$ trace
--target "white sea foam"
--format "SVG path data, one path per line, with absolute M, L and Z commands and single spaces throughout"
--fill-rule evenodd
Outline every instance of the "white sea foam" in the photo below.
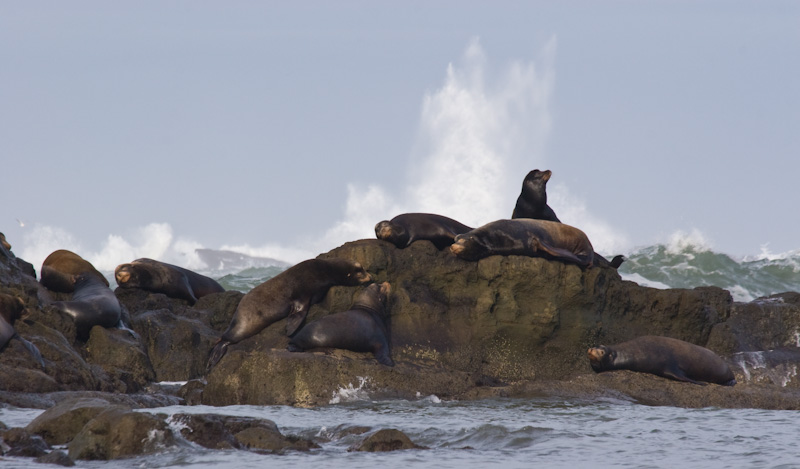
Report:
M 622 280 L 632 281 L 642 286 L 660 289 L 667 289 L 671 288 L 670 286 L 660 282 L 650 280 L 637 273 L 621 273 Z
M 356 377 L 359 381 L 358 385 L 355 388 L 352 383 L 348 383 L 348 387 L 339 388 L 332 393 L 332 397 L 328 404 L 336 404 L 361 400 L 367 400 L 369 397 L 366 387 L 369 382 L 369 377 Z

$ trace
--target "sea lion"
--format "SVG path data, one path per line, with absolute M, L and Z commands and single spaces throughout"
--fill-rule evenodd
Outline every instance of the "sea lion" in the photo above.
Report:
M 551 170 L 540 171 L 536 169 L 529 172 L 526 176 L 523 182 L 521 191 L 512 214 L 512 219 L 523 218 L 527 218 L 545 220 L 560 222 L 552 208 L 547 203 L 546 184 L 549 180 L 552 174 Z
M 569 225 L 551 221 L 522 218 L 510 220 L 506 219 L 494 221 L 466 233 L 458 235 L 449 249 L 460 258 L 473 261 L 492 255 L 521 255 L 559 260 L 568 263 L 573 263 L 583 267 L 591 266 L 594 260 L 594 252 L 588 237 L 580 230 Z
M 57 250 L 50 254 L 44 261 L 41 270 L 41 274 L 40 283 L 48 289 L 54 291 L 59 292 L 70 293 L 74 291 L 75 280 L 74 277 L 79 274 L 89 272 L 97 277 L 108 287 L 110 282 L 90 263 L 75 253 L 67 250 Z
M 731 386 L 736 384 L 734 374 L 726 363 L 720 357 L 710 350 L 678 339 L 656 336 L 644 336 L 612 346 L 601 346 L 588 349 L 588 355 L 592 369 L 597 373 L 615 370 L 628 370 L 652 374 L 666 378 L 703 385 L 710 383 Z
M 288 317 L 286 331 L 288 336 L 292 336 L 304 321 L 310 306 L 322 300 L 331 286 L 337 285 L 352 286 L 370 282 L 371 277 L 360 264 L 344 259 L 335 258 L 331 259 L 310 259 L 293 266 L 254 288 L 242 298 L 227 329 L 211 351 L 207 365 L 207 372 L 223 357 L 229 344 L 234 344 L 254 335 L 278 320 Z
M 11 250 L 12 246 L 7 241 L 4 234 L 0 231 L 0 252 L 8 258 L 14 261 L 21 271 L 36 280 L 36 271 L 32 264 L 22 259 L 15 256 Z
M 378 223 L 375 227 L 376 237 L 394 244 L 398 248 L 402 249 L 419 240 L 429 240 L 440 250 L 452 244 L 456 235 L 468 232 L 474 229 L 452 219 L 441 215 L 426 213 L 407 213 L 396 216 L 389 221 L 385 220 Z
M 130 263 L 118 265 L 115 270 L 115 278 L 118 285 L 123 288 L 138 288 L 157 293 L 162 293 L 170 297 L 187 300 L 192 305 L 201 297 L 206 295 L 226 291 L 219 283 L 210 278 L 181 267 L 146 258 L 141 258 Z
M 99 325 L 105 327 L 114 327 L 120 324 L 121 314 L 121 306 L 113 291 L 91 272 L 85 272 L 75 276 L 74 293 L 71 300 L 54 302 L 53 305 L 63 312 L 74 318 L 78 337 L 82 340 L 87 340 L 92 326 Z
M 36 346 L 19 335 L 16 331 L 13 326 L 16 320 L 20 319 L 25 308 L 25 304 L 21 298 L 3 293 L 0 296 L 0 351 L 4 350 L 12 338 L 18 339 L 43 369 L 45 366 L 41 354 Z
M 292 352 L 299 352 L 310 349 L 322 347 L 339 348 L 359 352 L 372 352 L 379 363 L 389 366 L 395 366 L 390 354 L 387 328 L 385 322 L 385 307 L 387 296 L 391 289 L 389 282 L 385 282 L 381 284 L 373 284 L 367 287 L 358 297 L 350 309 L 346 311 L 329 315 L 306 325 L 289 341 L 288 350 Z

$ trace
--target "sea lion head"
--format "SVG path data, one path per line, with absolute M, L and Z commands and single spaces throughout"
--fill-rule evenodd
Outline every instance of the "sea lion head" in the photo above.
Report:
M 6 239 L 4 234 L 1 231 L 0 233 L 0 245 L 2 245 L 6 250 L 10 251 L 12 246 L 8 243 Z
M 488 251 L 484 243 L 475 235 L 470 232 L 469 233 L 459 234 L 454 238 L 454 242 L 450 247 L 451 252 L 462 259 L 469 260 L 477 260 L 485 256 L 486 252 Z
M 354 262 L 346 259 L 338 258 L 327 259 L 328 266 L 329 264 L 332 268 L 332 272 L 337 272 L 336 276 L 340 278 L 339 283 L 345 286 L 354 286 L 368 283 L 372 281 L 372 277 L 363 267 L 359 262 Z
M 118 265 L 115 270 L 115 277 L 117 284 L 121 287 L 139 287 L 146 284 L 149 281 L 150 275 L 148 270 L 142 268 L 134 262 L 135 263 L 130 263 Z
M 589 348 L 587 352 L 592 369 L 596 372 L 606 371 L 613 368 L 612 366 L 616 357 L 616 352 L 613 350 L 603 345 L 597 347 Z
M 400 248 L 407 247 L 410 235 L 404 227 L 386 220 L 377 223 L 375 227 L 376 238 L 387 241 Z

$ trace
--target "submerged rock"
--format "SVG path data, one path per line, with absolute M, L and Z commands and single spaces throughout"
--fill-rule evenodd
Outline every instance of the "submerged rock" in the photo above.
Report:
M 411 449 L 427 449 L 412 442 L 409 437 L 399 430 L 393 429 L 383 429 L 369 436 L 359 445 L 351 449 L 351 451 L 374 452 L 384 452 Z

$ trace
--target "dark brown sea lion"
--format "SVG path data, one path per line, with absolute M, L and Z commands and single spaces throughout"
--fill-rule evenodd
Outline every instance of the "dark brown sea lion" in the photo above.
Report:
M 548 182 L 552 174 L 551 170 L 540 171 L 536 169 L 529 172 L 524 179 L 521 192 L 518 198 L 514 209 L 512 213 L 512 219 L 523 218 L 539 219 L 560 222 L 552 208 L 547 205 L 546 183 Z
M 588 355 L 592 369 L 596 372 L 619 370 L 628 370 L 652 374 L 670 379 L 703 385 L 710 383 L 731 386 L 737 384 L 734 375 L 728 365 L 718 355 L 706 348 L 673 338 L 654 336 L 643 336 L 635 339 L 612 346 L 601 346 L 588 349 Z
M 52 253 L 44 260 L 41 271 L 40 283 L 48 289 L 53 291 L 69 293 L 74 291 L 75 280 L 74 277 L 79 274 L 89 272 L 99 278 L 107 288 L 109 286 L 109 282 L 92 264 L 73 252 L 66 250 L 57 250 Z
M 288 317 L 286 329 L 287 335 L 291 336 L 304 321 L 310 306 L 322 300 L 331 286 L 337 285 L 352 286 L 370 282 L 371 277 L 360 264 L 344 259 L 310 259 L 293 266 L 254 288 L 242 298 L 228 327 L 210 353 L 207 370 L 211 369 L 222 357 L 230 344 L 234 344 L 254 335 L 278 320 Z
M 376 238 L 388 241 L 401 249 L 418 240 L 429 240 L 440 250 L 452 244 L 456 235 L 467 232 L 474 229 L 452 219 L 441 215 L 426 213 L 408 213 L 399 215 L 388 221 L 384 220 L 375 225 Z
M 6 294 L 0 294 L 0 351 L 4 350 L 7 345 L 12 338 L 17 338 L 39 364 L 43 369 L 45 366 L 40 352 L 35 345 L 18 335 L 13 326 L 16 320 L 20 319 L 25 308 L 24 302 L 18 297 Z
M 455 242 L 449 249 L 460 258 L 473 261 L 492 255 L 521 255 L 553 259 L 586 267 L 592 265 L 594 258 L 594 251 L 588 238 L 581 230 L 566 224 L 550 221 L 522 218 L 511 220 L 506 219 L 494 221 L 466 233 L 456 236 Z
M 105 327 L 115 327 L 120 324 L 121 314 L 121 306 L 113 291 L 96 276 L 89 271 L 75 276 L 74 293 L 71 300 L 54 302 L 53 305 L 63 312 L 72 316 L 75 322 L 78 337 L 82 340 L 87 340 L 92 326 L 99 325 Z
M 210 278 L 181 267 L 146 258 L 141 258 L 130 263 L 118 265 L 115 270 L 115 278 L 118 285 L 123 288 L 138 288 L 158 293 L 162 293 L 170 297 L 187 300 L 190 304 L 194 304 L 197 299 L 206 295 L 226 291 L 219 283 Z
M 386 318 L 385 307 L 388 294 L 391 289 L 389 282 L 385 282 L 381 284 L 373 284 L 367 287 L 358 297 L 349 310 L 323 317 L 304 326 L 289 342 L 288 351 L 299 352 L 310 349 L 323 347 L 344 349 L 359 352 L 372 352 L 379 363 L 389 366 L 395 366 L 390 354 L 387 328 L 385 322 Z
M 14 261 L 21 271 L 25 274 L 36 279 L 36 273 L 35 269 L 32 264 L 22 259 L 15 256 L 11 251 L 12 246 L 8 243 L 6 239 L 4 234 L 0 232 L 0 252 L 6 256 Z

